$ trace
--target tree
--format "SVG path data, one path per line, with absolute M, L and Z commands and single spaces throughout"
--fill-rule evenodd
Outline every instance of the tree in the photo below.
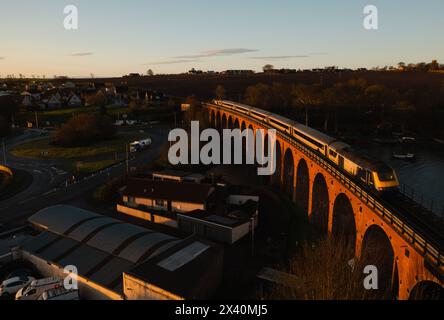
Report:
M 244 102 L 249 105 L 265 109 L 270 109 L 272 96 L 270 88 L 268 85 L 261 83 L 247 87 L 245 94 Z
M 315 86 L 299 85 L 294 86 L 292 91 L 293 99 L 295 105 L 304 109 L 305 111 L 305 125 L 309 127 L 309 109 L 310 109 L 320 104 L 320 100 L 318 88 Z
M 152 69 L 148 69 L 150 70 L 147 70 L 147 76 L 153 76 L 154 74 L 153 70 Z
M 219 99 L 219 100 L 224 98 L 226 94 L 226 90 L 225 89 L 222 85 L 218 85 L 215 90 L 214 93 L 216 98 Z
M 304 244 L 297 254 L 291 259 L 288 270 L 283 270 L 294 277 L 295 283 L 290 287 L 276 286 L 269 297 L 259 297 L 264 298 L 280 300 L 354 300 L 389 299 L 391 295 L 390 289 L 385 290 L 366 290 L 364 286 L 364 280 L 367 276 L 364 272 L 365 265 L 363 260 L 354 259 L 350 261 L 350 252 L 354 252 L 354 247 L 352 247 L 345 237 L 334 237 L 330 235 L 314 243 L 308 243 Z M 372 257 L 372 261 L 380 261 L 383 257 L 377 253 Z
M 89 114 L 83 113 L 74 116 L 65 124 L 61 126 L 61 128 L 56 131 L 53 138 L 55 144 L 62 147 L 77 147 L 89 145 L 95 142 L 114 138 L 116 130 L 110 118 L 95 114 Z
M 268 64 L 264 66 L 263 69 L 264 73 L 270 72 L 274 70 L 274 66 L 270 64 Z
M 200 125 L 201 128 L 205 128 L 208 127 L 209 123 L 208 114 L 207 109 L 203 107 L 201 101 L 199 100 L 193 95 L 186 98 L 184 103 L 190 105 L 190 107 L 183 115 L 183 119 L 186 124 L 188 127 L 191 125 L 191 121 L 198 121 Z

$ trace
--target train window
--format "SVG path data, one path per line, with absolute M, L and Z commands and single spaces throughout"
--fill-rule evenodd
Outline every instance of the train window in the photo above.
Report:
M 375 185 L 374 184 L 374 180 L 372 172 L 368 171 L 368 184 L 371 186 Z
M 357 175 L 358 178 L 365 182 L 367 182 L 367 171 L 361 168 L 358 168 Z
M 287 130 L 290 128 L 288 126 L 277 121 L 272 119 L 270 119 L 270 122 L 276 125 L 283 127 Z
M 333 151 L 331 148 L 329 152 L 331 157 L 336 158 L 338 154 L 334 151 Z
M 296 130 L 293 132 L 298 136 L 302 138 L 316 146 L 323 149 L 325 147 L 320 143 L 318 142 L 304 134 Z
M 390 170 L 386 171 L 381 171 L 377 173 L 380 181 L 385 182 L 395 180 L 394 172 L 392 170 L 388 171 Z

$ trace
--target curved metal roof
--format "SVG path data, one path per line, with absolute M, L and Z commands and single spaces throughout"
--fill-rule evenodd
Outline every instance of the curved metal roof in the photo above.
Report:
M 74 207 L 65 205 L 59 205 L 44 209 L 29 218 L 29 222 L 61 237 L 57 238 L 52 237 L 45 242 L 45 250 L 58 245 L 57 241 L 62 241 L 62 239 L 71 239 L 83 245 L 98 249 L 109 254 L 122 258 L 135 263 L 142 259 L 146 259 L 167 249 L 174 243 L 179 240 L 177 238 L 107 217 L 102 216 L 89 211 Z M 62 256 L 74 254 L 77 248 L 71 248 Z

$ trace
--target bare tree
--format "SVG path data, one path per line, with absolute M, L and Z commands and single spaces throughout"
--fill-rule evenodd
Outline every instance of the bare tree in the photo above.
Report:
M 355 249 L 346 237 L 340 237 L 327 236 L 317 242 L 304 244 L 297 254 L 291 259 L 287 272 L 297 278 L 300 284 L 296 287 L 277 286 L 271 290 L 270 296 L 264 298 L 292 300 L 348 300 L 379 299 L 384 298 L 384 295 L 380 296 L 380 292 L 376 293 L 365 289 L 364 284 L 364 279 L 363 266 L 359 260 L 354 259 L 350 260 L 350 253 Z
M 220 99 L 224 98 L 226 94 L 226 90 L 225 89 L 222 85 L 218 85 L 215 90 L 214 93 L 216 98 L 220 100 Z

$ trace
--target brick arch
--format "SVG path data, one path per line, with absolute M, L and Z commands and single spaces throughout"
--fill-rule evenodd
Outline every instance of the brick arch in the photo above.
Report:
M 233 117 L 230 115 L 228 118 L 228 127 L 229 129 L 233 129 L 234 124 Z
M 327 183 L 325 178 L 322 173 L 318 173 L 315 178 L 313 183 L 312 192 L 312 200 L 311 221 L 322 233 L 327 234 L 328 232 L 329 206 L 329 192 Z
M 221 114 L 219 110 L 216 114 L 215 121 L 215 125 L 216 129 L 220 129 L 221 125 Z
M 284 169 L 283 175 L 284 173 L 283 180 L 284 191 L 292 197 L 294 192 L 294 187 L 293 185 L 295 168 L 294 165 L 295 163 L 293 153 L 291 149 L 292 148 L 287 148 L 287 149 L 284 156 L 284 164 L 283 171 Z
M 221 125 L 222 129 L 226 129 L 228 126 L 228 122 L 227 117 L 225 113 L 223 113 L 222 116 Z
M 247 126 L 246 121 L 242 121 L 241 126 L 241 131 L 244 132 L 242 131 L 246 130 Z
M 399 280 L 398 269 L 395 260 L 395 251 L 390 239 L 384 230 L 379 225 L 373 224 L 366 231 L 362 242 L 361 253 L 360 255 L 363 265 L 373 265 L 377 267 L 378 271 L 378 283 L 379 287 L 378 294 L 378 298 L 392 299 L 398 296 L 398 283 L 394 283 Z
M 332 223 L 332 228 L 331 233 L 337 237 L 344 238 L 350 250 L 351 259 L 355 254 L 356 239 L 357 229 L 353 207 L 351 201 L 345 193 L 340 193 L 336 198 L 334 202 L 333 208 Z
M 216 112 L 213 110 L 211 110 L 210 113 L 210 126 L 216 126 L 216 121 L 215 116 L 216 118 Z
M 301 210 L 308 215 L 309 209 L 310 178 L 309 174 L 309 170 L 307 162 L 303 158 L 299 160 L 296 173 L 296 179 L 295 200 L 296 204 L 300 207 Z
M 240 129 L 240 122 L 239 118 L 236 118 L 233 124 L 233 128 L 236 129 Z
M 414 286 L 410 293 L 409 300 L 437 300 L 441 301 L 444 300 L 444 288 L 436 282 L 432 281 L 421 281 Z
M 281 185 L 282 167 L 282 160 L 283 158 L 282 153 L 282 149 L 281 144 L 277 139 L 276 141 L 276 170 L 273 176 L 272 177 L 272 183 L 275 185 Z M 267 138 L 268 140 L 268 136 L 267 134 Z

